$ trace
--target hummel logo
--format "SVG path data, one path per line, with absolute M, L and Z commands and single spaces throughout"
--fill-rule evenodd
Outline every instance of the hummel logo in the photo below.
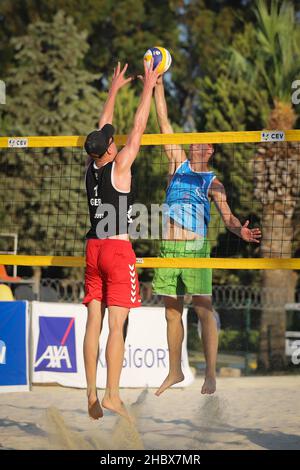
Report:
M 136 302 L 136 275 L 135 266 L 136 265 L 132 264 L 127 265 L 129 266 L 130 272 L 129 270 L 131 285 L 131 302 L 134 303 Z

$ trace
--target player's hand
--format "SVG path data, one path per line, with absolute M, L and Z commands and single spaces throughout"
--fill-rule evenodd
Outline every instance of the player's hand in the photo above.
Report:
M 119 61 L 118 64 L 116 68 L 114 69 L 114 73 L 112 78 L 111 89 L 117 91 L 125 85 L 132 81 L 134 77 L 131 77 L 125 78 L 125 74 L 128 67 L 128 63 L 126 63 L 121 71 L 121 65 Z
M 248 242 L 260 243 L 261 234 L 261 230 L 258 228 L 250 229 L 248 228 L 249 222 L 249 220 L 248 219 L 242 227 L 240 233 L 240 237 L 244 240 Z
M 157 71 L 157 68 L 153 70 L 153 66 L 154 62 L 151 58 L 150 66 L 148 69 L 147 63 L 144 59 L 144 76 L 138 75 L 138 78 L 142 80 L 144 84 L 144 88 L 149 88 L 153 89 L 156 85 L 157 81 L 161 76 Z
M 157 80 L 156 85 L 163 85 L 163 74 L 159 75 Z

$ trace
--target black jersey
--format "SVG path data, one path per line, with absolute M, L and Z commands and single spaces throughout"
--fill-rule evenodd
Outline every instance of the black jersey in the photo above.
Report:
M 86 176 L 86 189 L 87 193 L 89 210 L 91 227 L 85 238 L 105 238 L 116 235 L 124 234 L 128 233 L 129 225 L 133 222 L 131 215 L 134 196 L 132 186 L 129 192 L 118 191 L 114 186 L 112 176 L 113 162 L 107 163 L 99 169 L 92 160 L 87 169 Z

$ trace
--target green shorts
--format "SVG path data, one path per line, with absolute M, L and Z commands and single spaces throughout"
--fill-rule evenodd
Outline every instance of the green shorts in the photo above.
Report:
M 212 295 L 212 269 L 190 268 L 156 268 L 153 281 L 153 289 L 155 293 L 163 295 L 176 296 L 182 296 L 186 294 L 199 295 Z M 201 240 L 184 241 L 166 240 L 162 241 L 161 246 L 161 251 L 160 256 L 164 258 L 177 257 L 204 258 L 210 258 L 210 245 L 207 239 Z

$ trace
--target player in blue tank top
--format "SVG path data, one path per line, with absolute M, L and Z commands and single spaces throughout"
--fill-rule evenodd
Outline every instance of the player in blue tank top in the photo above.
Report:
M 186 160 L 178 167 L 167 189 L 165 204 L 169 207 L 164 214 L 169 216 L 172 220 L 186 229 L 204 238 L 207 234 L 208 225 L 210 221 L 210 202 L 208 192 L 213 180 L 215 179 L 215 175 L 212 171 L 200 172 L 196 172 L 192 170 L 190 161 Z
M 247 220 L 243 226 L 233 214 L 227 202 L 226 193 L 223 185 L 209 168 L 209 163 L 214 151 L 212 144 L 202 143 L 190 145 L 188 158 L 180 145 L 164 145 L 165 151 L 169 161 L 169 185 L 167 189 L 165 202 L 167 206 L 164 211 L 165 240 L 161 244 L 161 257 L 210 257 L 210 249 L 207 233 L 210 220 L 210 202 L 214 202 L 222 218 L 226 228 L 247 242 L 259 243 L 261 235 L 259 228 L 249 229 Z M 217 328 L 212 305 L 212 269 L 173 269 L 162 268 L 155 270 L 153 286 L 155 292 L 164 296 L 168 334 L 169 360 L 169 374 L 155 395 L 159 395 L 174 384 L 183 381 L 184 377 L 181 367 L 181 357 L 183 334 L 182 314 L 185 294 L 191 294 L 194 308 L 201 323 L 202 336 L 206 367 L 205 379 L 201 393 L 206 394 L 213 394 L 216 389 L 216 365 L 218 342 Z M 167 106 L 164 93 L 162 76 L 157 82 L 155 89 L 155 100 L 157 115 L 160 127 L 162 133 L 172 134 L 173 130 L 168 118 Z

